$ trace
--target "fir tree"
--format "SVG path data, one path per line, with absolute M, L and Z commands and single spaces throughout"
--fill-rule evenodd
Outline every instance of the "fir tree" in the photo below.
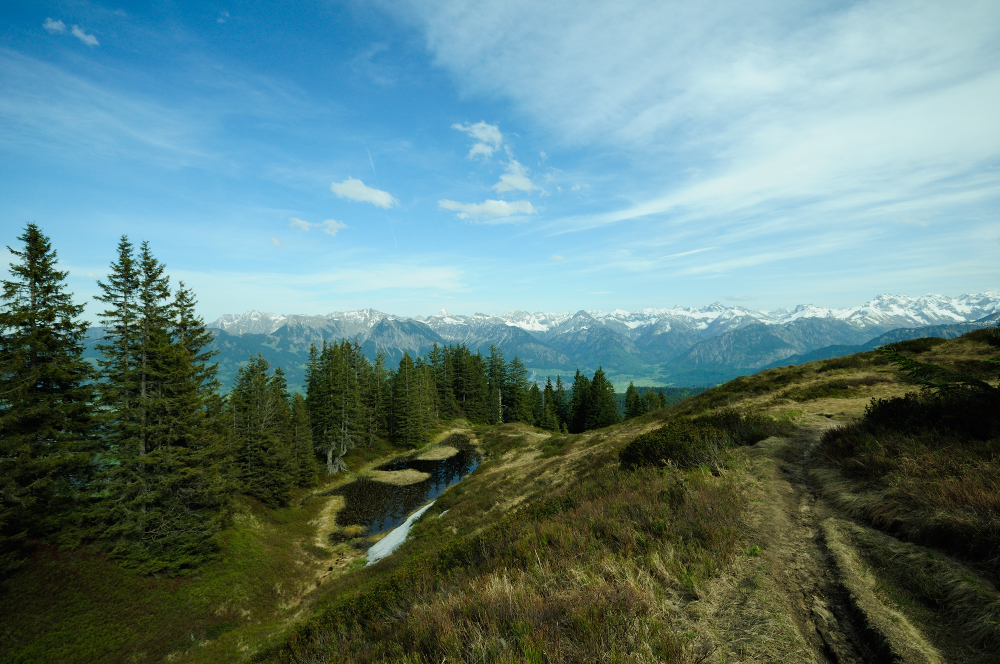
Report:
M 20 250 L 7 247 L 17 261 L 10 264 L 11 279 L 3 281 L 2 305 L 0 309 L 0 574 L 14 567 L 20 558 L 15 548 L 26 534 L 54 526 L 59 502 L 64 504 L 73 497 L 73 486 L 79 486 L 86 477 L 92 424 L 89 409 L 92 398 L 90 366 L 82 359 L 83 343 L 88 324 L 78 320 L 84 306 L 74 304 L 64 282 L 68 273 L 56 269 L 56 253 L 47 237 L 31 222 L 17 239 L 24 244 Z

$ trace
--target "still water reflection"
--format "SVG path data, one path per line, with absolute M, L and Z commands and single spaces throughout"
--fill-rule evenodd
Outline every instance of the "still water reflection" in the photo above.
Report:
M 470 447 L 465 447 L 456 455 L 447 459 L 430 461 L 411 458 L 402 458 L 381 466 L 377 470 L 397 470 L 412 469 L 430 474 L 429 479 L 414 484 L 399 486 L 362 478 L 343 487 L 340 492 L 345 498 L 345 507 L 337 514 L 337 522 L 339 526 L 359 525 L 367 527 L 366 535 L 372 535 L 392 529 L 405 521 L 408 515 L 428 501 L 437 497 L 449 486 L 455 484 L 479 465 L 479 455 Z

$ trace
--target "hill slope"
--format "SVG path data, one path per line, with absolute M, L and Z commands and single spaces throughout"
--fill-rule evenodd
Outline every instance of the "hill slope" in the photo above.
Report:
M 68 646 L 116 638 L 102 661 L 244 661 L 604 661 L 817 661 L 990 662 L 1000 641 L 996 522 L 1000 523 L 997 440 L 942 439 L 922 434 L 882 453 L 878 444 L 832 449 L 841 434 L 863 424 L 870 400 L 897 398 L 916 389 L 881 354 L 870 352 L 740 377 L 671 407 L 609 428 L 578 435 L 554 435 L 518 425 L 464 429 L 484 455 L 479 469 L 440 496 L 396 553 L 371 567 L 359 567 L 367 540 L 344 533 L 334 523 L 340 504 L 329 486 L 266 522 L 251 506 L 227 538 L 226 556 L 200 578 L 173 585 L 124 577 L 113 585 L 132 590 L 99 596 L 97 579 L 121 574 L 107 563 L 75 553 L 40 552 L 31 569 L 12 581 L 6 597 L 22 609 L 1 628 L 0 655 L 6 661 L 28 661 L 62 643 L 61 661 L 94 660 L 96 651 Z M 989 378 L 987 359 L 1000 360 L 1000 347 L 986 331 L 947 341 L 913 342 L 899 346 L 906 357 Z M 626 467 L 618 462 L 622 450 L 644 440 L 682 440 L 691 427 L 734 442 L 652 457 L 652 466 Z M 376 463 L 374 452 L 353 464 L 355 474 Z M 950 532 L 980 533 L 966 544 Z M 157 625 L 155 639 L 141 639 L 151 623 Z

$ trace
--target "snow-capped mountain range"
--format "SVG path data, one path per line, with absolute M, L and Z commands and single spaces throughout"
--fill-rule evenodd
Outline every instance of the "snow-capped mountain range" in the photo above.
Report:
M 925 335 L 920 330 L 928 327 L 935 335 L 954 336 L 1000 316 L 1000 292 L 987 292 L 956 296 L 928 295 L 916 298 L 903 295 L 881 295 L 861 305 L 848 308 L 831 308 L 809 305 L 766 311 L 716 303 L 703 307 L 646 308 L 637 311 L 513 312 L 498 314 L 455 315 L 443 310 L 435 315 L 407 318 L 369 309 L 331 313 L 323 316 L 274 314 L 256 311 L 225 315 L 208 325 L 219 330 L 218 345 L 234 367 L 257 347 L 274 363 L 281 363 L 291 379 L 302 367 L 310 344 L 349 339 L 358 342 L 369 357 L 384 352 L 390 361 L 398 361 L 404 352 L 421 356 L 435 344 L 460 343 L 485 353 L 494 344 L 509 358 L 517 354 L 526 366 L 539 372 L 592 370 L 600 366 L 613 375 L 692 385 L 711 383 L 833 347 L 843 355 L 893 330 L 896 339 Z
M 476 313 L 470 316 L 450 314 L 444 310 L 435 315 L 412 318 L 436 330 L 487 323 L 516 327 L 542 339 L 553 333 L 576 331 L 597 323 L 627 334 L 653 325 L 666 331 L 673 323 L 694 328 L 707 338 L 747 324 L 781 325 L 807 318 L 825 318 L 843 321 L 861 329 L 884 330 L 898 328 L 971 322 L 1000 310 L 1000 292 L 986 292 L 955 297 L 931 294 L 916 298 L 905 295 L 881 295 L 857 307 L 845 308 L 820 307 L 809 304 L 769 311 L 755 310 L 739 306 L 728 307 L 718 302 L 702 307 L 645 308 L 632 312 L 617 309 L 611 312 L 589 311 L 551 313 L 518 311 L 501 314 Z M 331 313 L 324 316 L 275 314 L 252 310 L 242 314 L 226 314 L 208 325 L 232 334 L 271 334 L 287 324 L 299 324 L 311 327 L 326 327 L 333 323 L 349 337 L 367 330 L 383 319 L 403 320 L 407 318 L 368 309 Z

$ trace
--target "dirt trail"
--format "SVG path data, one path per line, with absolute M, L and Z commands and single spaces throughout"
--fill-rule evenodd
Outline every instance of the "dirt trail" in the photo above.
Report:
M 810 484 L 808 474 L 815 448 L 823 432 L 835 425 L 827 419 L 810 419 L 793 438 L 785 439 L 770 439 L 759 445 L 758 452 L 774 459 L 778 464 L 771 468 L 768 508 L 763 520 L 770 574 L 776 586 L 784 591 L 782 600 L 799 633 L 813 650 L 816 661 L 842 664 L 893 661 L 882 637 L 867 626 L 865 618 L 856 608 L 850 592 L 844 587 L 834 559 L 824 536 L 823 522 L 832 516 L 830 509 L 816 494 Z

